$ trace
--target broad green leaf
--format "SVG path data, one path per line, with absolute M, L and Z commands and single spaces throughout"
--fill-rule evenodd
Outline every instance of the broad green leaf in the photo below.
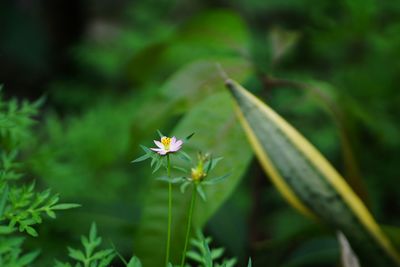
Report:
M 319 152 L 296 130 L 281 117 L 269 107 L 234 81 L 228 79 L 226 83 L 237 104 L 237 114 L 252 146 L 263 168 L 278 189 L 288 201 L 293 206 L 307 215 L 319 218 L 333 228 L 342 232 L 347 238 L 360 260 L 362 265 L 371 266 L 399 266 L 400 258 L 398 253 L 363 203 L 341 176 Z
M 223 91 L 223 83 L 221 83 L 221 78 L 216 66 L 218 62 L 227 74 L 241 80 L 248 75 L 251 67 L 248 61 L 241 58 L 214 58 L 216 59 L 200 60 L 189 63 L 175 73 L 165 82 L 160 91 L 161 101 L 157 98 L 157 109 L 152 105 L 148 106 L 147 114 L 157 114 L 161 117 L 170 111 L 180 112 L 188 110 L 205 98 L 219 91 Z M 187 132 L 183 133 L 182 137 L 187 136 L 195 131 L 197 137 L 198 133 L 196 130 L 187 129 Z
M 369 206 L 369 199 L 365 185 L 360 172 L 356 157 L 354 154 L 352 140 L 349 127 L 349 121 L 348 117 L 338 104 L 340 102 L 337 89 L 330 84 L 318 81 L 308 81 L 305 83 L 294 83 L 300 88 L 307 91 L 314 100 L 330 114 L 338 129 L 341 143 L 341 148 L 343 157 L 345 177 L 346 180 L 352 188 L 366 205 Z
M 192 53 L 208 52 L 208 54 L 211 52 L 215 53 L 220 52 L 228 52 L 247 53 L 249 48 L 249 34 L 245 24 L 241 17 L 237 14 L 228 10 L 215 10 L 198 15 L 195 17 L 181 29 L 177 41 L 192 48 Z M 182 45 L 179 45 L 180 48 L 186 48 Z M 229 31 L 229 35 L 225 33 Z
M 229 10 L 213 10 L 199 14 L 188 21 L 172 36 L 166 40 L 162 40 L 147 47 L 133 57 L 129 63 L 129 76 L 135 83 L 148 83 L 149 80 L 154 81 L 161 75 L 169 74 L 173 70 L 181 66 L 200 59 L 208 59 L 213 58 L 213 61 L 220 61 L 218 59 L 229 57 L 240 57 L 244 55 L 249 55 L 249 32 L 241 16 L 238 14 Z M 184 86 L 178 90 L 186 89 Z
M 208 201 L 204 203 L 197 201 L 193 218 L 193 226 L 202 227 L 234 190 L 250 161 L 252 154 L 250 149 L 246 144 L 244 134 L 232 113 L 233 109 L 231 100 L 226 92 L 221 92 L 207 98 L 188 113 L 182 120 L 173 132 L 174 136 L 184 136 L 195 130 L 196 134 L 189 143 L 184 144 L 183 148 L 190 156 L 195 156 L 198 150 L 211 153 L 216 156 L 224 156 L 224 160 L 219 162 L 215 169 L 211 171 L 210 175 L 220 176 L 230 172 L 231 176 L 223 182 L 212 186 L 207 186 L 204 190 Z M 162 266 L 165 252 L 168 195 L 167 184 L 153 180 L 147 195 L 147 199 L 138 232 L 135 237 L 135 252 L 142 261 L 144 266 Z M 182 251 L 184 240 L 184 231 L 182 231 L 182 221 L 186 221 L 192 190 L 188 190 L 183 195 L 179 190 L 179 186 L 173 186 L 173 218 L 171 262 L 174 263 L 179 261 Z M 189 164 L 173 156 L 171 160 L 173 164 L 179 161 L 183 164 Z

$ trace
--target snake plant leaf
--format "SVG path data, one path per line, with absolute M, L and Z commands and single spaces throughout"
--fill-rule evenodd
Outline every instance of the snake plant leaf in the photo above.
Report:
M 353 249 L 359 258 L 362 266 L 374 266 L 379 267 L 400 266 L 400 258 L 398 253 L 363 203 L 341 176 L 311 143 L 307 141 L 302 135 L 280 116 L 264 103 L 245 89 L 235 81 L 228 79 L 226 85 L 237 102 L 237 113 L 251 145 L 263 168 L 277 188 L 288 201 L 292 205 L 306 215 L 317 218 L 337 231 L 341 231 L 348 239 Z
M 339 242 L 341 254 L 341 260 L 343 267 L 360 267 L 359 261 L 357 257 L 354 253 L 346 237 L 340 232 L 337 233 L 337 238 Z

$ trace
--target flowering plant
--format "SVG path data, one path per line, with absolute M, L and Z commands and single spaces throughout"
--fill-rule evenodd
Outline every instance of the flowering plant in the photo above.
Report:
M 185 173 L 185 175 L 176 177 L 171 177 L 171 155 L 175 155 L 188 162 L 192 163 L 191 157 L 183 151 L 183 145 L 194 135 L 192 134 L 182 140 L 174 136 L 168 137 L 158 131 L 161 140 L 153 140 L 157 148 L 151 148 L 141 145 L 145 154 L 134 160 L 133 163 L 140 162 L 148 159 L 152 159 L 150 164 L 153 169 L 153 173 L 157 171 L 164 165 L 167 174 L 156 179 L 168 183 L 168 221 L 165 266 L 172 266 L 169 260 L 170 250 L 172 211 L 172 184 L 180 184 L 180 189 L 183 194 L 188 186 L 192 186 L 192 195 L 188 212 L 186 228 L 186 235 L 180 267 L 185 267 L 186 256 L 195 253 L 193 252 L 187 253 L 188 246 L 192 224 L 192 216 L 194 211 L 197 194 L 206 202 L 206 195 L 203 189 L 203 185 L 212 185 L 221 182 L 229 176 L 228 174 L 217 177 L 209 178 L 209 174 L 216 166 L 222 157 L 213 158 L 209 153 L 204 154 L 199 151 L 197 155 L 197 164 L 188 170 L 179 166 L 172 166 Z

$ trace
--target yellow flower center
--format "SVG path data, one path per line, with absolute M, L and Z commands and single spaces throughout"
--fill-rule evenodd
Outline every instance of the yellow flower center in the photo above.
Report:
M 198 182 L 203 180 L 206 175 L 203 171 L 203 169 L 198 167 L 196 168 L 192 168 L 191 171 L 191 178 L 194 180 L 192 181 Z
M 171 138 L 167 137 L 162 137 L 161 139 L 161 143 L 163 144 L 165 149 L 168 150 L 169 150 L 170 145 L 171 141 Z

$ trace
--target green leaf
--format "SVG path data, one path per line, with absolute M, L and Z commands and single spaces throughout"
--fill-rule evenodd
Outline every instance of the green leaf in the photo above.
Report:
M 107 257 L 111 254 L 113 254 L 114 250 L 112 249 L 105 249 L 107 250 L 102 250 L 95 253 L 94 254 L 91 258 L 91 260 L 96 260 L 101 259 Z
M 211 256 L 213 260 L 220 258 L 223 254 L 225 250 L 224 248 L 218 248 L 216 249 L 212 249 L 211 252 Z
M 3 235 L 13 233 L 16 229 L 14 227 L 2 225 L 0 227 L 0 235 Z
M 46 212 L 48 216 L 54 219 L 56 218 L 56 213 L 53 211 L 49 209 L 47 209 Z
M 205 255 L 204 262 L 206 267 L 213 267 L 213 262 L 211 253 L 210 249 L 206 240 L 203 240 L 203 246 L 205 250 L 205 253 L 204 257 Z
M 157 132 L 160 138 L 161 138 L 167 135 L 162 134 L 160 130 L 157 129 Z
M 305 214 L 314 218 L 316 217 L 344 233 L 361 261 L 361 265 L 382 266 L 398 266 L 400 262 L 400 256 L 387 237 L 382 231 L 371 214 L 359 198 L 341 176 L 317 150 L 297 131 L 288 123 L 268 106 L 247 91 L 237 83 L 227 79 L 226 83 L 238 105 L 238 116 L 253 148 L 262 166 L 282 195 L 296 208 Z
M 343 108 L 340 108 L 340 102 L 338 94 L 339 90 L 328 83 L 317 81 L 308 81 L 305 83 L 297 83 L 297 87 L 307 91 L 311 97 L 318 104 L 329 113 L 337 126 L 340 133 L 341 148 L 344 162 L 344 177 L 352 188 L 368 207 L 369 205 L 369 199 L 365 184 L 361 175 L 360 167 L 358 166 L 356 157 L 354 154 L 354 145 L 351 139 L 349 125 L 350 124 L 348 116 L 344 113 Z M 376 121 L 374 121 L 374 125 L 376 125 Z M 378 131 L 382 131 L 380 127 Z
M 183 151 L 181 150 L 175 154 L 181 159 L 189 163 L 193 161 L 192 160 L 190 156 L 186 153 Z
M 222 160 L 223 158 L 224 157 L 220 157 L 216 158 L 212 158 L 206 163 L 204 169 L 205 167 L 206 171 L 207 174 L 217 166 L 218 162 Z
M 155 153 L 150 149 L 147 147 L 143 145 L 140 145 L 140 146 L 142 149 L 146 154 L 150 154 L 150 155 Z
M 162 176 L 164 177 L 160 177 L 156 178 L 157 180 L 162 181 L 169 183 L 175 184 L 180 183 L 185 181 L 187 180 L 183 177 L 178 177 L 170 178 L 166 176 Z
M 340 232 L 337 232 L 337 237 L 341 253 L 341 262 L 343 266 L 344 267 L 360 267 L 359 261 L 357 257 L 351 247 L 346 237 Z
M 24 255 L 18 259 L 18 263 L 17 266 L 24 266 L 29 265 L 36 259 L 40 252 L 37 250 L 32 252 L 31 252 Z
M 180 191 L 181 193 L 185 193 L 185 191 L 187 187 L 188 186 L 192 183 L 188 181 L 184 182 L 183 182 L 180 187 Z
M 145 154 L 132 161 L 131 162 L 131 163 L 135 163 L 144 161 L 152 157 L 151 156 L 150 154 Z
M 188 142 L 193 136 L 195 133 L 194 131 L 193 133 L 192 133 L 184 138 L 184 143 Z
M 94 242 L 97 238 L 97 228 L 96 223 L 93 222 L 91 225 L 91 226 L 89 234 L 89 238 L 90 242 Z
M 156 164 L 154 168 L 152 173 L 154 173 L 158 171 L 161 167 L 162 165 L 163 167 L 163 159 L 161 156 L 156 162 Z
M 400 248 L 400 227 L 388 225 L 380 225 L 383 230 L 385 233 L 391 240 L 395 247 L 399 250 Z
M 186 255 L 187 255 L 187 257 L 198 262 L 202 262 L 203 260 L 203 259 L 200 254 L 199 254 L 196 252 L 192 251 L 188 251 Z
M 273 63 L 275 63 L 281 59 L 297 42 L 300 36 L 299 32 L 285 30 L 281 28 L 275 27 L 270 31 L 269 35 L 271 43 L 272 53 L 272 59 Z
M 247 267 L 252 267 L 252 262 L 251 258 L 249 258 Z
M 70 248 L 68 248 L 69 254 L 70 257 L 78 261 L 86 262 L 85 261 L 85 256 L 82 251 L 76 249 Z
M 57 260 L 55 260 L 55 267 L 72 267 L 71 264 L 67 263 L 63 263 Z
M 52 210 L 63 210 L 75 208 L 81 207 L 81 205 L 80 204 L 70 203 L 63 203 L 61 204 L 57 204 L 51 207 Z
M 30 226 L 26 226 L 25 229 L 26 232 L 30 235 L 34 237 L 37 237 L 38 235 L 37 231 L 32 227 Z
M 221 182 L 227 179 L 230 175 L 231 174 L 224 174 L 226 175 L 210 178 L 211 179 L 207 179 L 200 184 L 207 185 L 213 185 Z
M 152 159 L 150 165 L 151 167 L 155 166 L 153 165 L 157 163 L 160 161 L 160 156 L 156 155 L 155 155 L 151 157 L 153 158 Z
M 196 186 L 196 190 L 199 195 L 204 202 L 207 200 L 206 196 L 203 189 L 201 185 L 200 184 Z
M 134 256 L 133 256 L 128 263 L 127 267 L 142 267 L 142 264 L 138 257 Z
M 4 210 L 8 197 L 9 188 L 8 185 L 4 185 L 2 188 L 2 191 L 0 199 L 0 218 L 2 218 Z
M 224 266 L 227 267 L 234 267 L 237 262 L 237 259 L 235 258 L 234 258 L 224 261 Z
M 178 170 L 184 173 L 188 173 L 190 172 L 186 169 L 178 166 L 172 166 L 173 169 Z
M 180 34 L 178 41 L 180 41 L 184 44 L 189 45 L 188 49 L 192 48 L 192 54 L 194 49 L 199 53 L 204 49 L 210 53 L 210 51 L 214 51 L 214 53 L 221 51 L 228 52 L 247 53 L 249 46 L 249 41 L 250 39 L 244 22 L 240 16 L 233 12 L 225 10 L 211 10 L 213 11 L 203 13 L 195 17 L 187 23 Z M 225 34 L 229 30 L 229 35 Z
M 114 252 L 115 253 L 111 253 L 101 259 L 100 260 L 99 265 L 98 263 L 98 267 L 109 267 L 111 263 L 115 257 L 116 253 Z

